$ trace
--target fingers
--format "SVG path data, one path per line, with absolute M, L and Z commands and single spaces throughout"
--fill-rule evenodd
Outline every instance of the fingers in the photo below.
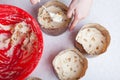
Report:
M 39 0 L 30 0 L 32 4 L 36 4 L 41 1 Z
M 71 18 L 75 8 L 76 3 L 75 5 L 75 1 L 77 0 L 72 0 L 69 7 L 67 14 L 67 17 L 70 18 Z
M 76 13 L 78 12 L 76 10 L 75 13 L 73 21 L 71 24 L 70 29 L 70 31 L 74 29 L 74 28 L 77 24 L 77 23 L 83 19 L 85 18 L 79 15 L 81 14 Z
M 76 5 L 78 0 L 72 0 L 69 7 L 67 15 L 68 18 L 71 18 L 73 14 L 74 18 L 74 19 L 70 27 L 70 31 L 74 29 L 74 28 L 78 22 L 79 21 L 78 17 L 78 13 L 75 12 L 77 12 L 76 9 L 77 6 Z
M 70 18 L 71 18 L 73 13 L 74 9 L 69 8 L 68 12 L 67 13 L 67 17 Z
M 78 22 L 78 19 L 76 14 L 75 13 L 74 18 L 73 22 L 72 22 L 70 27 L 70 31 L 74 29 L 74 28 Z

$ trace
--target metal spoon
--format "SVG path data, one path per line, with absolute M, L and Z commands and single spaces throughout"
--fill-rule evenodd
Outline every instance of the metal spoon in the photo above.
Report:
M 48 13 L 52 19 L 53 21 L 57 22 L 61 22 L 62 20 L 62 16 L 58 14 L 56 14 L 52 12 L 48 11 L 48 9 L 44 6 L 42 6 Z

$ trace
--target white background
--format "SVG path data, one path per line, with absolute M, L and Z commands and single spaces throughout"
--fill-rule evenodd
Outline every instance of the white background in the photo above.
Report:
M 88 66 L 88 68 L 86 74 L 81 80 L 120 80 L 120 0 L 94 0 L 91 10 L 90 15 L 85 19 L 80 22 L 73 31 L 70 32 L 68 29 L 66 32 L 59 36 L 49 36 L 43 33 L 44 43 L 44 49 L 42 57 L 38 65 L 35 69 L 31 74 L 30 76 L 35 76 L 40 78 L 43 80 L 58 80 L 58 79 L 54 73 L 53 69 L 52 64 L 51 64 L 54 57 L 56 55 L 62 50 L 69 48 L 74 48 L 74 39 L 76 35 L 76 34 L 81 27 L 82 26 L 87 23 L 98 23 L 104 26 L 109 30 L 111 37 L 111 41 L 110 45 L 105 53 L 97 57 L 91 58 L 87 58 L 89 63 Z M 32 5 L 29 0 L 0 0 L 0 3 L 5 4 L 9 4 L 17 6 L 25 10 L 29 13 L 34 17 L 36 18 L 37 16 L 37 11 L 40 6 L 48 0 L 41 0 L 41 3 L 39 3 L 36 5 Z M 68 5 L 70 2 L 70 0 L 60 0 L 62 1 Z

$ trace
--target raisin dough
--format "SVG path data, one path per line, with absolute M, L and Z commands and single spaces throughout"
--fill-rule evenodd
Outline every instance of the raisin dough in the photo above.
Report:
M 82 53 L 86 53 L 90 55 L 98 55 L 104 53 L 107 49 L 108 45 L 109 47 L 110 40 L 110 36 L 108 30 L 104 28 L 104 27 L 99 24 L 94 23 L 88 24 L 87 24 L 82 27 L 82 30 L 81 28 L 77 35 L 75 40 L 75 44 L 76 48 L 78 48 Z
M 87 68 L 88 62 L 87 64 L 87 59 L 76 49 L 67 49 L 62 51 L 54 58 L 53 62 L 53 66 L 55 70 L 55 71 L 57 74 L 60 80 L 77 80 L 85 75 L 85 73 Z
M 40 23 L 41 27 L 42 30 L 46 33 L 50 35 L 56 36 L 61 34 L 67 30 L 69 24 L 71 19 L 69 18 L 67 18 L 67 13 L 68 7 L 64 4 L 58 1 L 50 1 L 46 3 L 41 7 L 39 8 L 38 17 L 38 22 Z M 51 17 L 49 13 L 50 12 L 56 14 L 56 16 L 54 16 L 54 18 Z M 46 10 L 47 8 L 47 12 Z

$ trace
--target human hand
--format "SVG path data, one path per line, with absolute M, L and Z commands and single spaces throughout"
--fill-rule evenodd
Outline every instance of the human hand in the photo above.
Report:
M 74 18 L 70 26 L 70 30 L 73 30 L 74 28 L 77 24 L 77 23 L 86 17 L 87 17 L 88 13 L 89 13 L 92 1 L 93 0 L 72 0 L 70 6 L 69 4 L 69 9 L 67 14 L 68 18 L 71 18 L 73 14 L 73 16 Z
M 32 4 L 36 4 L 37 3 L 41 1 L 39 0 L 30 0 Z

